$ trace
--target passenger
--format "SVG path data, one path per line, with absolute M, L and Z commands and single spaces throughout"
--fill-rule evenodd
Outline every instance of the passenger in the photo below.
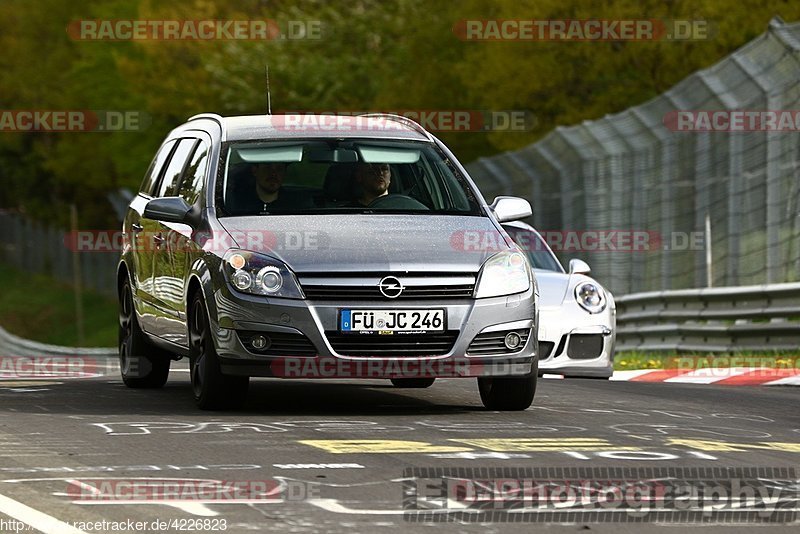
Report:
M 268 163 L 256 163 L 251 166 L 251 173 L 254 180 L 254 190 L 251 180 L 246 180 L 242 183 L 238 184 L 236 189 L 242 193 L 236 195 L 235 212 L 251 214 L 287 211 L 313 207 L 313 203 L 307 195 L 303 195 L 296 191 L 286 189 L 283 185 L 289 164 L 285 162 L 270 162 Z

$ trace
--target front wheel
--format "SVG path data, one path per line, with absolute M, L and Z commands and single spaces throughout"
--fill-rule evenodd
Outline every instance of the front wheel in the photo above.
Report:
M 137 320 L 130 283 L 126 280 L 120 290 L 119 301 L 119 323 L 118 340 L 120 367 L 123 382 L 128 388 L 147 389 L 154 389 L 163 387 L 168 379 L 171 360 L 170 355 L 152 345 L 140 327 Z
M 482 402 L 487 409 L 501 411 L 515 411 L 524 410 L 531 406 L 535 394 L 537 378 L 536 373 L 531 376 L 519 377 L 496 377 L 478 378 L 479 391 Z
M 213 341 L 206 309 L 202 294 L 198 292 L 193 299 L 189 321 L 190 367 L 190 378 L 195 401 L 198 407 L 205 410 L 214 410 L 239 407 L 245 402 L 249 383 L 249 377 L 226 375 L 222 373 L 218 356 Z
M 530 375 L 505 377 L 482 377 L 477 379 L 481 401 L 487 409 L 501 411 L 516 411 L 525 410 L 531 406 L 535 395 L 538 376 L 538 360 L 534 360 Z

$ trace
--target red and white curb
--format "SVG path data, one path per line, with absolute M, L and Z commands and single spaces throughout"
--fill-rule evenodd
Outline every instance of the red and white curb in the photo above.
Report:
M 800 386 L 800 369 L 792 368 L 756 368 L 752 367 L 712 368 L 708 367 L 696 370 L 686 369 L 655 369 L 615 371 L 610 379 L 615 381 L 650 382 L 683 383 L 727 385 L 769 386 L 778 385 Z

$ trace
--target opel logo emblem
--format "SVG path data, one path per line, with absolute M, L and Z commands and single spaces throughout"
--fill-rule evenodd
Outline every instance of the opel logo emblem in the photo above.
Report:
M 405 288 L 397 278 L 392 276 L 387 276 L 380 280 L 378 286 L 380 291 L 386 298 L 397 298 Z

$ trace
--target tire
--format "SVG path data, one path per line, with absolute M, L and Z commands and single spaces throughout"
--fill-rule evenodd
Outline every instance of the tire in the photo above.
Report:
M 427 388 L 433 385 L 435 381 L 435 378 L 394 378 L 390 381 L 395 387 L 402 388 L 409 388 L 418 389 Z
M 515 377 L 483 377 L 477 379 L 481 401 L 487 410 L 502 411 L 518 411 L 525 410 L 531 406 L 535 395 L 538 376 L 538 359 L 534 362 L 530 375 Z
M 221 372 L 220 363 L 211 334 L 208 316 L 202 293 L 198 291 L 192 301 L 189 318 L 190 374 L 192 389 L 196 405 L 201 409 L 206 410 L 235 409 L 241 407 L 246 400 L 249 383 L 249 376 L 236 376 L 226 375 Z
M 126 387 L 140 389 L 155 389 L 163 387 L 168 379 L 172 356 L 151 344 L 139 326 L 135 311 L 130 283 L 127 279 L 121 288 L 119 298 L 119 322 L 118 347 L 122 380 Z

